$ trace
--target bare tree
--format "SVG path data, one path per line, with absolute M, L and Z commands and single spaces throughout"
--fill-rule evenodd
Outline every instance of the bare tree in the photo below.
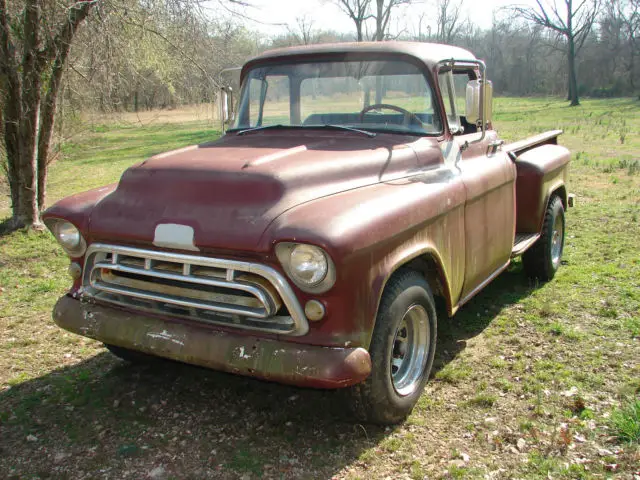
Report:
M 334 0 L 334 3 L 345 13 L 346 13 L 353 22 L 356 28 L 356 38 L 358 42 L 364 41 L 364 32 L 365 22 L 372 17 L 370 10 L 371 0 Z
M 117 104 L 137 109 L 141 98 L 145 98 L 147 108 L 173 105 L 176 98 L 176 79 L 186 71 L 195 96 L 201 101 L 212 101 L 214 77 L 224 63 L 237 64 L 227 52 L 226 44 L 237 38 L 220 30 L 212 36 L 213 20 L 198 0 L 62 0 L 0 0 L 0 132 L 5 150 L 2 165 L 8 180 L 12 207 L 12 216 L 7 225 L 9 229 L 39 226 L 39 213 L 45 207 L 47 174 L 58 103 L 63 77 L 70 68 L 73 72 L 73 77 L 91 85 L 99 98 L 100 106 Z M 219 4 L 242 8 L 251 4 L 243 0 L 218 0 Z M 93 10 L 91 36 L 78 28 Z M 72 43 L 83 37 L 86 43 L 76 50 L 74 62 L 67 61 L 72 54 Z M 236 52 L 241 61 L 247 56 L 240 47 Z
M 414 40 L 421 42 L 427 41 L 431 36 L 431 26 L 427 24 L 426 26 L 424 21 L 428 20 L 427 13 L 422 11 L 417 18 L 417 22 L 413 31 L 414 32 L 412 36 Z
M 619 60 L 623 65 L 623 73 L 631 90 L 635 90 L 636 58 L 640 53 L 640 0 L 610 0 L 606 5 L 605 11 L 601 23 L 601 39 L 608 47 L 608 55 L 613 62 L 613 71 L 617 70 L 616 65 Z
M 48 157 L 54 123 L 56 105 L 63 72 L 72 41 L 80 24 L 87 16 L 98 0 L 72 2 L 58 6 L 53 13 L 44 0 L 26 0 L 21 10 L 12 15 L 9 11 L 6 0 L 0 0 L 0 91 L 4 137 L 7 159 L 7 168 L 12 204 L 11 228 L 24 226 L 34 227 L 39 225 L 39 211 L 45 203 L 45 191 Z
M 388 37 L 390 21 L 393 11 L 398 7 L 402 5 L 407 5 L 413 2 L 410 0 L 375 0 L 375 13 L 372 15 L 375 20 L 375 32 L 373 38 L 376 41 L 382 41 Z
M 314 43 L 314 22 L 312 18 L 305 14 L 296 18 L 296 25 L 297 29 L 293 29 L 289 28 L 290 35 L 294 37 L 299 44 L 308 45 Z
M 437 38 L 439 42 L 446 43 L 452 43 L 453 39 L 459 34 L 464 27 L 466 22 L 462 15 L 464 0 L 437 0 Z
M 536 6 L 512 6 L 511 10 L 529 21 L 553 31 L 559 36 L 564 38 L 566 42 L 566 54 L 568 70 L 568 99 L 573 107 L 579 104 L 579 98 L 577 84 L 576 56 L 590 33 L 600 8 L 600 0 L 578 0 L 576 5 L 573 0 L 546 0 L 536 0 Z

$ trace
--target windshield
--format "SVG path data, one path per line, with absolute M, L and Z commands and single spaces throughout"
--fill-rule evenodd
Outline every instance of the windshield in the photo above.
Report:
M 270 65 L 253 68 L 246 75 L 243 83 L 234 130 L 246 129 L 276 125 L 287 127 L 319 127 L 340 125 L 371 131 L 406 133 L 425 135 L 439 134 L 442 130 L 441 122 L 435 111 L 432 91 L 424 75 L 415 64 L 400 60 L 335 61 Z

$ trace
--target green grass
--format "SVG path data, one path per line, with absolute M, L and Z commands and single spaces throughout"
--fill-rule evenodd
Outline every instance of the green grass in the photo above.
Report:
M 612 413 L 611 420 L 614 434 L 623 442 L 636 443 L 640 443 L 640 399 L 635 399 Z
M 541 285 L 527 279 L 518 260 L 450 320 L 441 319 L 433 376 L 409 421 L 393 429 L 351 424 L 339 394 L 274 385 L 181 365 L 130 367 L 110 356 L 99 343 L 61 331 L 50 319 L 52 305 L 68 286 L 67 260 L 50 235 L 16 231 L 0 240 L 0 478 L 40 478 L 114 477 L 145 478 L 152 469 L 162 464 L 169 478 L 243 477 L 294 478 L 424 478 L 577 478 L 631 477 L 640 463 L 638 442 L 640 319 L 640 176 L 637 165 L 640 148 L 640 103 L 632 99 L 586 100 L 576 109 L 554 98 L 517 99 L 496 98 L 495 125 L 506 139 L 513 140 L 554 128 L 566 130 L 559 141 L 573 150 L 570 191 L 577 194 L 577 207 L 567 212 L 567 235 L 563 265 L 553 281 Z M 217 135 L 204 123 L 139 126 L 100 125 L 64 145 L 62 157 L 50 169 L 49 203 L 69 194 L 116 181 L 126 167 L 161 151 L 211 139 Z M 0 204 L 0 216 L 9 215 L 5 204 Z
M 48 190 L 50 198 L 54 200 L 73 193 L 115 182 L 126 168 L 153 155 L 184 146 L 203 142 L 217 138 L 220 133 L 202 122 L 190 122 L 185 124 L 134 126 L 122 126 L 116 129 L 103 125 L 93 129 L 91 133 L 75 141 L 65 144 L 62 149 L 63 160 L 52 165 Z
M 63 197 L 93 188 L 116 182 L 126 168 L 153 155 L 174 149 L 215 139 L 219 136 L 219 130 L 213 129 L 205 122 L 189 122 L 178 124 L 151 124 L 143 126 L 131 125 L 97 125 L 90 128 L 88 132 L 74 137 L 61 147 L 61 158 L 50 167 L 47 195 L 49 205 Z M 0 200 L 0 219 L 9 215 L 9 204 L 5 201 Z

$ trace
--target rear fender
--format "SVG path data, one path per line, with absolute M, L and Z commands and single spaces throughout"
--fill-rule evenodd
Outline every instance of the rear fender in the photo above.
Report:
M 566 186 L 568 178 L 568 164 L 570 160 L 570 152 L 565 147 L 553 144 L 545 144 L 530 149 L 516 157 L 517 176 L 516 187 L 516 203 L 517 211 L 516 232 L 521 233 L 537 233 L 541 230 L 546 207 L 552 195 L 557 194 L 561 199 L 566 209 L 567 203 L 567 195 Z

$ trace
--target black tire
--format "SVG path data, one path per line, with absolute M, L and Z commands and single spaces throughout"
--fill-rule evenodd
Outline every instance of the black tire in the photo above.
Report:
M 534 245 L 522 255 L 523 266 L 526 273 L 529 277 L 547 282 L 553 278 L 561 263 L 561 259 L 563 251 L 565 238 L 565 221 L 564 208 L 561 199 L 557 196 L 553 196 L 549 202 L 545 214 L 541 235 Z
M 134 364 L 150 364 L 156 362 L 161 359 L 152 355 L 118 346 L 107 344 L 105 342 L 104 346 L 114 355 L 127 362 Z
M 384 289 L 369 350 L 372 362 L 372 372 L 366 381 L 349 389 L 350 402 L 353 412 L 360 421 L 386 425 L 398 424 L 409 415 L 423 391 L 431 370 L 435 352 L 437 332 L 437 319 L 435 305 L 430 288 L 424 277 L 415 271 L 405 270 L 393 275 Z M 404 345 L 405 352 L 410 348 L 412 353 L 418 343 L 425 348 L 413 363 L 409 362 L 405 368 L 404 363 L 408 357 L 407 353 L 398 353 L 398 345 Z M 403 372 L 407 372 L 407 378 L 414 379 L 405 389 L 401 381 Z M 408 321 L 415 322 L 417 318 L 417 328 L 410 328 Z M 420 329 L 424 326 L 428 331 L 428 337 Z M 401 366 L 391 365 L 393 361 L 400 362 Z M 399 332 L 404 341 L 398 337 Z

